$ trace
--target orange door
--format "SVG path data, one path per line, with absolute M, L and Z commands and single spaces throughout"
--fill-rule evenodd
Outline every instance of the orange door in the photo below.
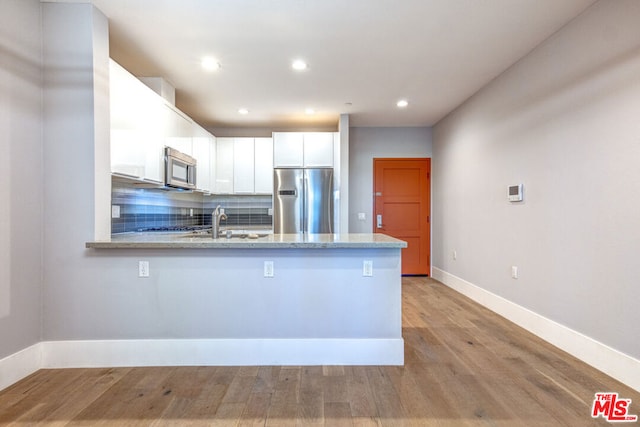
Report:
M 408 242 L 408 247 L 402 250 L 402 275 L 430 275 L 430 159 L 374 159 L 374 232 L 383 233 Z

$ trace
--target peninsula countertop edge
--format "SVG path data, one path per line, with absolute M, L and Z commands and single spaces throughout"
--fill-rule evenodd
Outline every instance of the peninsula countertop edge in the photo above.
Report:
M 271 234 L 254 239 L 248 238 L 232 238 L 228 239 L 224 237 L 217 239 L 202 237 L 191 237 L 183 233 L 169 233 L 149 232 L 147 233 L 126 233 L 113 235 L 110 240 L 102 240 L 90 241 L 86 243 L 86 248 L 95 249 L 348 249 L 352 248 L 359 249 L 407 248 L 407 242 L 381 233 L 316 234 Z

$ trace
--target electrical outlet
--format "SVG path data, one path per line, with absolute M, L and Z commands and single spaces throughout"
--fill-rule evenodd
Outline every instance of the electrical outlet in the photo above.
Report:
M 516 266 L 512 266 L 511 269 L 511 275 L 513 279 L 518 279 L 518 267 Z
M 372 277 L 373 275 L 373 262 L 370 260 L 364 260 L 363 263 L 363 276 L 366 277 Z
M 272 261 L 264 261 L 264 277 L 267 278 L 273 278 L 274 276 L 274 262 Z
M 139 269 L 138 271 L 139 277 L 144 278 L 149 277 L 149 261 L 139 261 Z

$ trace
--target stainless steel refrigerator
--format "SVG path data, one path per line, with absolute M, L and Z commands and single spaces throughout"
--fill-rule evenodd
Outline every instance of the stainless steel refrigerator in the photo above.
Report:
M 313 168 L 305 169 L 275 168 L 274 173 L 274 203 L 273 213 L 274 233 L 333 233 L 334 228 L 333 213 L 333 168 Z

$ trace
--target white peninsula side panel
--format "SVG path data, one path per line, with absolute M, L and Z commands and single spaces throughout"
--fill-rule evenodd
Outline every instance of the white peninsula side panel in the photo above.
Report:
M 260 247 L 230 239 L 230 247 L 204 248 L 149 248 L 89 249 L 87 254 L 91 262 L 109 269 L 109 277 L 97 277 L 86 285 L 100 291 L 101 300 L 92 305 L 92 318 L 77 319 L 78 336 L 90 336 L 95 339 L 51 342 L 46 364 L 50 367 L 186 365 L 401 365 L 404 361 L 404 346 L 401 321 L 401 247 L 384 247 L 396 242 L 390 239 L 374 242 L 368 247 L 338 247 L 362 241 L 358 236 L 335 243 L 336 247 L 328 247 L 321 238 L 314 242 L 276 242 L 279 236 L 268 236 Z M 149 261 L 149 278 L 138 278 L 137 267 L 139 259 Z M 373 265 L 371 276 L 363 276 L 363 265 L 366 260 Z M 273 277 L 265 277 L 265 262 L 273 264 Z M 114 311 L 125 303 L 129 309 Z

